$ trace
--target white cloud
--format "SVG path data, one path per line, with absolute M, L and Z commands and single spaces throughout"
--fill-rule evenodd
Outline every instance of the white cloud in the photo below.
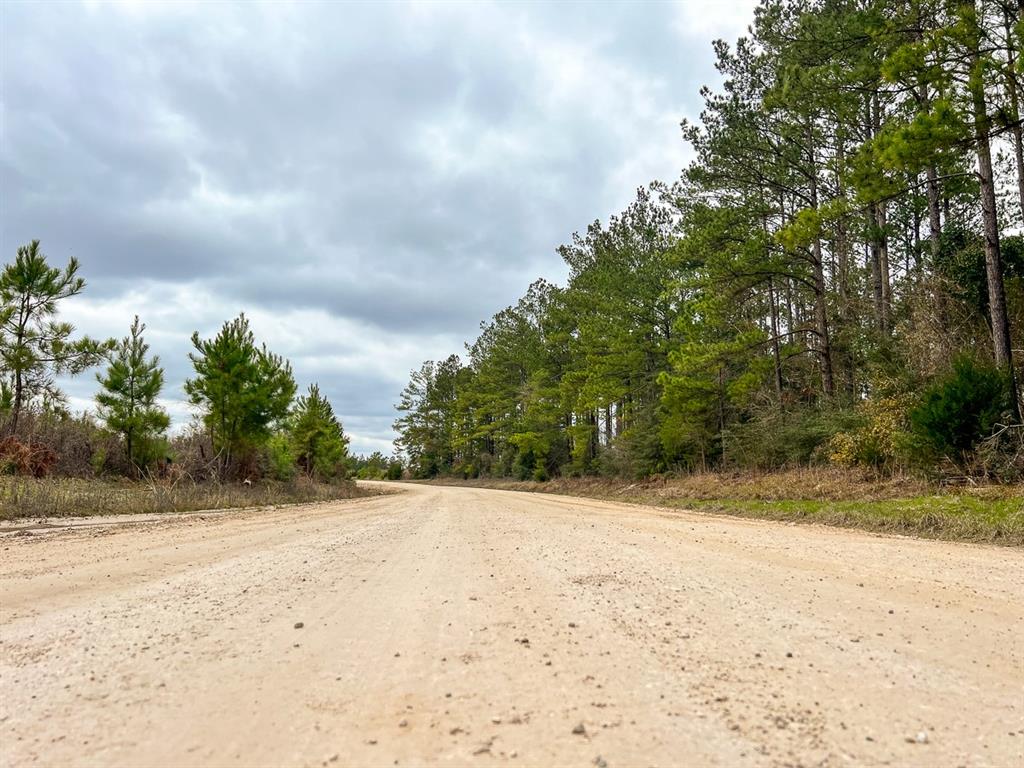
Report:
M 690 40 L 708 41 L 715 39 L 723 39 L 731 41 L 745 34 L 748 26 L 752 23 L 758 0 L 715 0 L 711 2 L 704 0 L 675 0 L 673 4 L 675 15 L 673 26 L 680 37 Z

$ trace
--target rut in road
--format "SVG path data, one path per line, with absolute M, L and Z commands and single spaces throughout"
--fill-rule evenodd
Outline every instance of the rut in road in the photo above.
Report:
M 2 765 L 278 765 L 368 764 L 753 765 L 1007 765 L 1024 763 L 1024 571 L 1019 551 L 679 513 L 601 502 L 476 489 L 404 486 L 401 494 L 318 506 L 171 517 L 126 526 L 118 522 L 25 535 L 0 530 L 0 712 Z

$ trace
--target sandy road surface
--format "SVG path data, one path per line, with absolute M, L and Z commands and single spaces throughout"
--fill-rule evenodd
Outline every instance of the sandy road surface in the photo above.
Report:
M 222 766 L 414 765 L 911 765 L 1024 765 L 1024 557 L 1020 551 L 881 537 L 845 531 L 706 517 L 575 499 L 475 489 L 412 486 L 403 494 L 312 507 L 193 516 L 20 535 L 0 533 L 0 761 L 3 765 Z

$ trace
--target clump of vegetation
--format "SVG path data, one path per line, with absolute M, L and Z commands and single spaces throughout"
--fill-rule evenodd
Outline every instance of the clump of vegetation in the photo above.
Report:
M 861 404 L 856 412 L 857 422 L 853 429 L 835 434 L 828 443 L 828 460 L 844 467 L 864 467 L 880 470 L 894 470 L 906 467 L 910 448 L 910 438 L 908 420 L 908 404 L 913 401 L 908 395 L 871 398 Z
M 350 459 L 350 473 L 359 479 L 372 480 L 401 480 L 404 475 L 404 467 L 402 461 L 397 457 L 387 457 L 379 451 L 375 451 L 371 455 L 354 457 Z
M 993 366 L 979 364 L 964 355 L 955 361 L 951 372 L 928 387 L 924 392 L 919 403 L 908 415 L 914 433 L 927 455 L 948 458 L 959 464 L 963 463 L 982 440 L 993 435 L 1000 425 L 1010 424 L 1012 418 L 1005 372 Z
M 38 478 L 45 477 L 57 461 L 57 455 L 49 446 L 38 443 L 24 443 L 12 436 L 0 439 L 0 474 L 20 475 Z
M 316 385 L 311 385 L 308 394 L 298 400 L 291 415 L 288 429 L 293 447 L 296 463 L 309 478 L 329 480 L 345 476 L 348 441 L 329 401 L 323 397 Z

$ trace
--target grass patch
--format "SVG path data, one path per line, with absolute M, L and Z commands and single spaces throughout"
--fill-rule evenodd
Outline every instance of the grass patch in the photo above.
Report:
M 699 511 L 714 512 L 744 517 L 799 522 L 808 522 L 882 532 L 952 540 L 980 542 L 1012 546 L 1024 546 L 1024 498 L 989 498 L 961 495 L 939 495 L 897 499 L 857 501 L 789 500 L 694 500 L 669 504 L 669 506 L 684 506 Z
M 832 468 L 812 468 L 770 473 L 706 473 L 675 477 L 659 477 L 633 482 L 603 478 L 561 478 L 542 483 L 495 479 L 439 481 L 444 483 L 474 485 L 513 490 L 562 494 L 761 519 L 820 524 L 939 539 L 1024 546 L 1024 488 L 997 485 L 944 487 L 911 477 L 878 477 Z
M 325 484 L 300 480 L 288 483 L 276 482 L 260 482 L 249 485 L 234 483 L 197 483 L 180 481 L 175 483 L 66 478 L 32 478 L 0 476 L 0 519 L 181 512 L 315 502 L 345 499 L 374 494 L 371 490 L 358 488 L 353 481 Z

